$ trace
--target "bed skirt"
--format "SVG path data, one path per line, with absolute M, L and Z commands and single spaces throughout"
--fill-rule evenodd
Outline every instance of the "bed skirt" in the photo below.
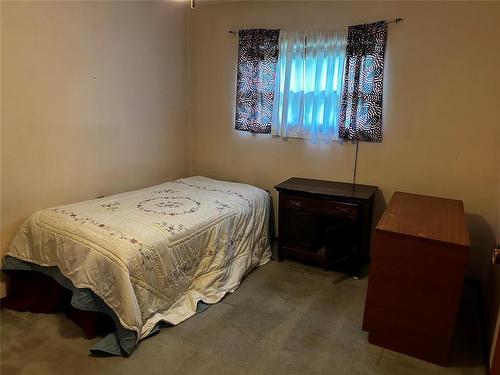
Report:
M 137 344 L 136 332 L 122 327 L 115 313 L 96 295 L 89 289 L 83 289 L 74 287 L 70 280 L 63 275 L 57 267 L 46 267 L 19 260 L 6 255 L 2 268 L 10 277 L 10 286 L 8 295 L 1 300 L 1 307 L 17 311 L 27 311 L 35 313 L 48 313 L 63 312 L 81 328 L 85 338 L 92 339 L 98 336 L 103 338 L 95 345 L 89 349 L 92 354 L 101 355 L 128 356 L 132 353 Z M 156 334 L 163 327 L 172 326 L 167 323 L 161 322 L 155 326 L 149 336 Z M 197 307 L 197 313 L 202 312 L 210 306 L 200 301 Z

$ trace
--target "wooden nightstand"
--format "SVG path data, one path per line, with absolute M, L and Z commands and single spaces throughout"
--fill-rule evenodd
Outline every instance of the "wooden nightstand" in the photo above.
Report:
M 278 252 L 280 261 L 286 257 L 331 269 L 341 270 L 353 275 L 358 275 L 361 263 L 368 259 L 369 253 L 373 205 L 374 195 L 378 188 L 374 186 L 298 178 L 294 177 L 276 186 L 279 193 L 279 205 Z

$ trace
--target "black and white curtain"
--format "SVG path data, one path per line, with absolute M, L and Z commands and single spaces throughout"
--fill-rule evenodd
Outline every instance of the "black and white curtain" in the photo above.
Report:
M 271 126 L 272 110 L 274 95 L 274 87 L 278 52 L 279 30 L 251 29 L 239 31 L 238 67 L 237 78 L 236 111 L 235 126 L 236 130 L 242 130 L 254 133 L 271 133 Z
M 339 127 L 340 137 L 346 140 L 356 141 L 377 142 L 382 142 L 382 105 L 384 58 L 387 30 L 387 25 L 384 20 L 376 23 L 352 26 L 348 27 L 348 38 L 346 50 L 346 61 Z

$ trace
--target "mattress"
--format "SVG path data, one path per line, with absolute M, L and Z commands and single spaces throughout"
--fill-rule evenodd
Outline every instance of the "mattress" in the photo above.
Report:
M 139 190 L 88 201 L 56 207 L 36 212 L 21 226 L 8 248 L 5 255 L 41 266 L 54 266 L 77 288 L 88 288 L 113 311 L 123 328 L 136 332 L 137 341 L 149 335 L 159 322 L 178 324 L 196 313 L 198 302 L 215 303 L 236 289 L 244 276 L 254 268 L 269 261 L 271 255 L 268 230 L 270 207 L 270 196 L 261 189 L 248 185 L 215 180 L 203 177 L 190 177 Z

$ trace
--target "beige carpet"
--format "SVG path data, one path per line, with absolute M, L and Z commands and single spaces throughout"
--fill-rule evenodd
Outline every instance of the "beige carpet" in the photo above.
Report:
M 175 327 L 163 329 L 159 334 L 141 342 L 130 358 L 109 357 L 105 358 L 91 357 L 87 350 L 96 340 L 82 339 L 80 329 L 63 315 L 22 313 L 5 310 L 1 312 L 1 375 L 22 374 L 267 374 L 419 374 L 486 374 L 482 363 L 477 304 L 474 294 L 464 300 L 450 366 L 445 368 L 437 366 L 369 344 L 361 326 L 367 282 L 367 278 L 361 280 L 343 279 L 342 275 L 288 261 L 280 263 L 273 262 L 256 270 L 245 279 L 238 290 L 204 312 Z

